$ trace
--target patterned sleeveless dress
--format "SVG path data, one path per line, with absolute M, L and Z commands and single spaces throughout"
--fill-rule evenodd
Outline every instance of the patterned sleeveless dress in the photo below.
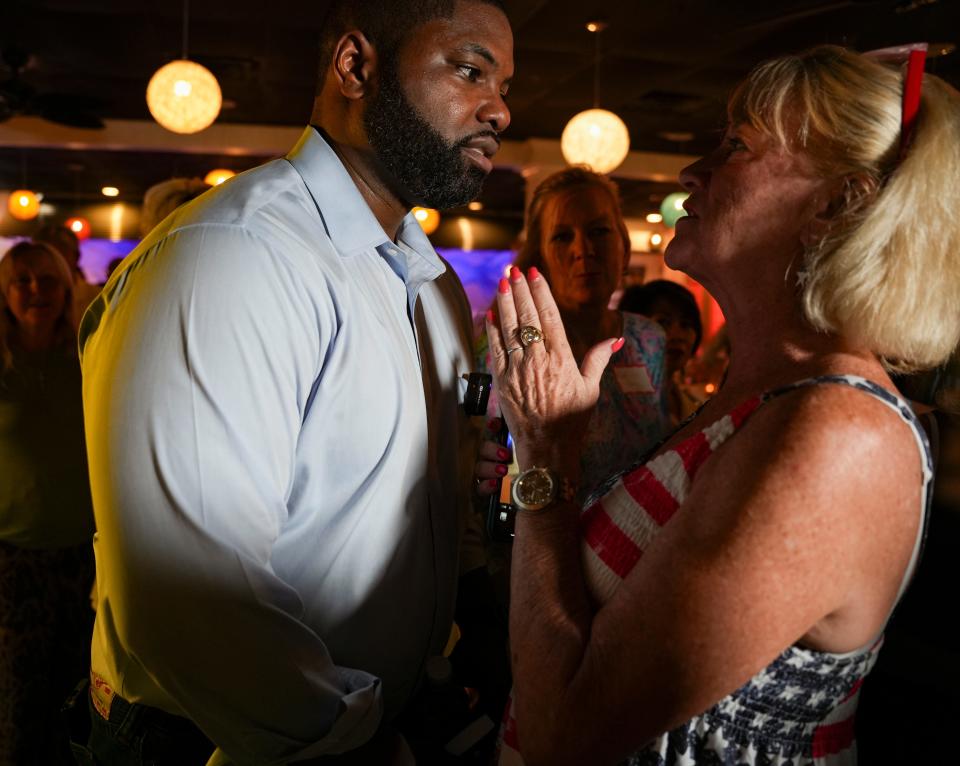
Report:
M 682 726 L 662 734 L 625 762 L 631 766 L 855 766 L 854 718 L 861 684 L 875 663 L 882 641 L 880 636 L 864 648 L 845 654 L 833 654 L 792 646 L 740 688 Z M 921 521 L 915 547 L 898 595 L 899 600 L 919 558 L 931 497 L 933 466 L 927 437 L 907 403 L 863 377 L 837 375 L 811 378 L 754 397 L 672 449 L 610 480 L 588 503 L 581 517 L 583 567 L 590 593 L 598 604 L 606 602 L 683 502 L 697 473 L 706 461 L 763 403 L 801 387 L 820 384 L 838 384 L 853 387 L 884 402 L 912 428 L 922 459 Z M 499 766 L 517 766 L 521 763 L 512 698 L 508 705 L 501 734 Z

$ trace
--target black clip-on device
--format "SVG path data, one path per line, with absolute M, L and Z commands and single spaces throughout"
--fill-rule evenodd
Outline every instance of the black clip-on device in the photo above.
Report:
M 485 515 L 485 526 L 490 539 L 499 542 L 510 542 L 514 535 L 515 509 L 511 503 L 502 503 L 500 499 L 502 483 L 501 479 L 495 492 L 490 495 Z M 467 375 L 467 388 L 463 405 L 468 416 L 486 416 L 489 397 L 492 385 L 492 376 L 486 373 L 472 372 Z M 507 446 L 509 434 L 505 418 L 500 416 L 501 426 L 495 437 L 495 441 L 502 446 Z

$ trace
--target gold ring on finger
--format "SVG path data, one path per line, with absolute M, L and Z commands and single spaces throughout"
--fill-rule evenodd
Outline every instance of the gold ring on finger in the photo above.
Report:
M 544 336 L 542 332 L 539 328 L 532 326 L 523 326 L 519 332 L 519 339 L 523 347 L 528 347 L 533 344 L 541 342 L 544 340 Z

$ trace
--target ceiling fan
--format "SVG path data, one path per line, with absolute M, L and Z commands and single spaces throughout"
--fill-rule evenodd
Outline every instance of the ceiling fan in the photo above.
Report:
M 0 123 L 16 115 L 37 116 L 52 122 L 76 128 L 99 129 L 104 127 L 103 120 L 95 113 L 105 106 L 105 102 L 99 98 L 73 93 L 41 92 L 21 77 L 31 59 L 26 51 L 16 46 L 5 46 L 0 54 L 0 84 Z

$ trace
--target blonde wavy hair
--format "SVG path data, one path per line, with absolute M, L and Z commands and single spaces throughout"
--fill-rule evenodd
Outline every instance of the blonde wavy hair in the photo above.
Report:
M 17 322 L 7 304 L 6 295 L 14 276 L 15 259 L 29 255 L 40 254 L 45 255 L 53 262 L 55 269 L 65 288 L 64 308 L 57 321 L 55 345 L 67 349 L 75 349 L 76 341 L 76 332 L 72 322 L 72 301 L 73 281 L 69 265 L 59 251 L 51 245 L 35 241 L 22 241 L 10 248 L 0 259 L 0 371 L 5 372 L 14 367 L 12 342 L 17 332 Z
M 819 330 L 838 333 L 867 345 L 893 371 L 907 372 L 943 364 L 960 342 L 960 192 L 960 94 L 932 74 L 924 75 L 920 109 L 906 155 L 900 160 L 901 105 L 905 72 L 837 46 L 821 46 L 799 54 L 782 57 L 759 65 L 735 91 L 727 107 L 730 124 L 748 124 L 788 148 L 802 150 L 825 177 L 843 179 L 843 199 L 825 238 L 807 251 L 799 276 L 803 309 L 809 322 Z

